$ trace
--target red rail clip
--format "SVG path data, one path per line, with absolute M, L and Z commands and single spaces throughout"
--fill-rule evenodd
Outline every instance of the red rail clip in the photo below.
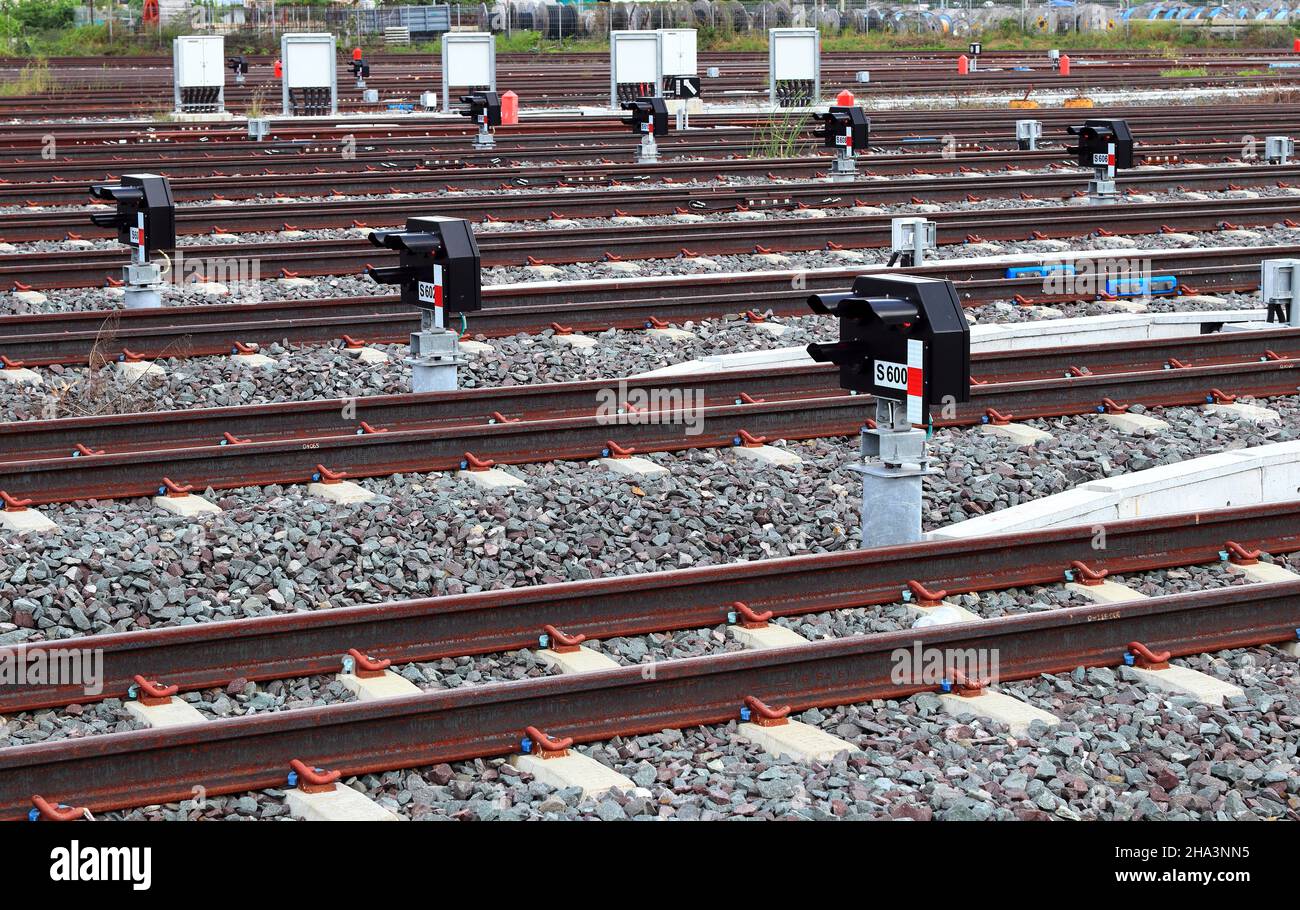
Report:
M 624 448 L 612 440 L 607 440 L 606 445 L 606 449 L 609 454 L 603 457 L 618 459 L 624 459 L 630 457 L 636 451 L 634 447 L 630 447 Z
M 194 488 L 190 485 L 186 484 L 179 484 L 164 476 L 163 481 L 163 485 L 160 489 L 159 494 L 174 498 L 182 498 L 190 494 Z
M 741 392 L 739 396 L 740 403 L 755 404 L 764 402 L 767 399 L 761 398 L 755 398 L 746 392 Z
M 1141 642 L 1134 641 L 1129 643 L 1127 647 L 1128 652 L 1133 656 L 1135 665 L 1141 668 L 1153 670 L 1168 669 L 1171 655 L 1170 651 L 1153 652 Z
M 88 456 L 103 455 L 105 450 L 93 450 L 81 443 L 76 443 L 75 452 L 78 456 Z
M 917 599 L 917 606 L 930 607 L 939 606 L 948 593 L 946 590 L 931 591 L 918 581 L 910 579 L 907 583 L 908 588 Z
M 978 697 L 984 694 L 983 690 L 990 684 L 990 680 L 986 678 L 975 680 L 968 678 L 959 669 L 953 668 L 948 671 L 952 681 L 952 687 L 955 693 L 961 697 L 966 698 Z
M 1014 415 L 1010 413 L 1003 414 L 992 408 L 988 408 L 986 411 L 987 422 L 992 425 L 999 426 L 1004 426 L 1010 423 Z
M 756 436 L 741 428 L 737 434 L 737 445 L 747 448 L 757 448 L 766 444 L 768 438 L 760 436 Z
M 10 370 L 22 369 L 24 361 L 13 360 L 4 355 L 0 355 L 0 365 L 3 369 Z
M 1121 414 L 1126 413 L 1131 406 L 1118 404 L 1108 397 L 1104 398 L 1102 407 L 1104 413 L 1115 414 Z
M 747 311 L 743 314 L 743 318 L 748 322 L 757 324 L 766 322 L 766 316 L 759 314 L 752 309 Z
M 259 347 L 235 340 L 232 353 L 239 356 L 248 356 L 257 353 Z
M 327 468 L 321 464 L 317 464 L 315 473 L 312 478 L 313 481 L 325 484 L 336 484 L 342 481 L 347 475 L 346 471 L 335 472 Z
M 766 627 L 769 621 L 774 615 L 772 611 L 756 612 L 743 602 L 737 601 L 732 604 L 733 608 L 740 617 L 739 624 L 745 629 L 756 629 Z
M 359 424 L 361 432 L 357 435 L 374 435 L 388 432 L 388 428 L 377 428 L 371 425 L 366 421 L 359 421 Z
M 86 808 L 72 807 L 52 804 L 40 795 L 33 795 L 32 800 L 37 816 L 41 819 L 46 821 L 67 822 L 87 819 L 91 816 Z
M 19 499 L 0 489 L 0 500 L 3 504 L 3 511 L 10 512 L 17 512 L 24 511 L 33 501 L 30 499 Z
M 665 329 L 669 327 L 670 323 L 662 320 L 652 315 L 646 321 L 646 328 L 651 329 Z
M 1228 540 L 1225 547 L 1229 555 L 1229 560 L 1232 564 L 1240 566 L 1258 564 L 1262 550 L 1248 550 L 1237 542 Z
M 581 645 L 586 639 L 585 634 L 569 635 L 549 624 L 545 624 L 544 631 L 549 638 L 550 650 L 559 653 L 572 653 L 578 651 Z
M 293 759 L 290 763 L 292 769 L 296 776 L 296 788 L 305 793 L 313 793 L 330 792 L 334 790 L 336 783 L 341 778 L 341 773 L 337 771 L 328 772 L 310 767 L 298 759 Z
M 484 471 L 489 470 L 495 466 L 495 461 L 490 459 L 480 459 L 469 452 L 465 452 L 461 470 Z
M 573 745 L 573 739 L 568 737 L 553 739 L 535 726 L 527 726 L 525 731 L 529 740 L 536 744 L 538 752 L 543 759 L 559 758 L 568 754 L 568 749 Z
M 229 432 L 223 432 L 222 444 L 234 445 L 247 444 L 251 439 L 238 437 Z
M 1071 566 L 1078 574 L 1078 583 L 1085 586 L 1100 586 L 1109 573 L 1108 570 L 1094 570 L 1081 561 L 1076 560 L 1071 562 Z
M 375 659 L 351 647 L 346 653 L 352 658 L 352 675 L 362 679 L 382 677 L 384 673 L 391 665 L 391 659 Z
M 150 680 L 143 676 L 138 674 L 133 677 L 137 690 L 136 699 L 145 706 L 161 706 L 169 703 L 171 698 L 179 691 L 179 686 L 174 684 L 169 686 L 164 686 L 156 680 Z
M 746 696 L 744 702 L 751 712 L 751 722 L 758 726 L 766 727 L 787 725 L 789 721 L 788 716 L 791 710 L 789 705 L 774 709 L 754 696 Z
M 553 321 L 550 325 L 555 335 L 571 335 L 574 331 L 572 327 L 562 325 Z
M 1211 398 L 1214 403 L 1219 404 L 1230 404 L 1236 401 L 1237 396 L 1228 394 L 1214 387 L 1207 397 Z

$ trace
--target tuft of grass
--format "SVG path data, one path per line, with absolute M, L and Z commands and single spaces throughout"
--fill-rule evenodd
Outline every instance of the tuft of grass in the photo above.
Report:
M 781 159 L 794 157 L 799 148 L 802 133 L 812 117 L 812 112 L 786 111 L 779 116 L 775 116 L 755 130 L 754 141 L 749 152 L 749 157 L 764 159 Z
M 1164 78 L 1186 78 L 1203 77 L 1208 75 L 1208 69 L 1205 67 L 1174 67 L 1166 69 L 1160 71 L 1160 76 Z
M 39 95 L 49 92 L 54 86 L 54 80 L 46 60 L 40 59 L 24 67 L 13 81 L 0 84 L 0 96 L 13 97 Z

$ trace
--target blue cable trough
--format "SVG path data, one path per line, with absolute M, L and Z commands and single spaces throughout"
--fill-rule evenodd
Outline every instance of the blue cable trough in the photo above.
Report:
M 1006 268 L 1005 277 L 1009 279 L 1019 278 L 1040 277 L 1056 274 L 1074 275 L 1076 271 L 1075 266 L 1062 263 Z
M 1147 296 L 1157 294 L 1172 294 L 1178 291 L 1178 278 L 1173 275 L 1162 275 L 1160 276 L 1138 276 L 1108 279 L 1106 283 L 1106 293 L 1111 296 Z

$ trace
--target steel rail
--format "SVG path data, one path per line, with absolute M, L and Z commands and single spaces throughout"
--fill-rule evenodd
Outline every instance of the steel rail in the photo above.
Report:
M 382 432 L 343 431 L 330 435 L 191 446 L 184 448 L 76 455 L 0 463 L 0 490 L 38 504 L 152 495 L 162 492 L 163 478 L 196 487 L 218 489 L 307 481 L 319 473 L 318 465 L 356 477 L 457 469 L 468 466 L 468 454 L 500 463 L 519 464 L 594 458 L 608 452 L 610 442 L 645 453 L 741 445 L 743 432 L 766 439 L 802 439 L 856 434 L 873 412 L 872 398 L 840 393 L 823 396 L 694 408 L 689 414 L 677 408 L 640 414 L 603 414 L 594 395 L 589 415 L 467 425 L 375 428 Z M 1036 381 L 993 383 L 973 387 L 970 402 L 955 406 L 955 415 L 935 420 L 936 427 L 984 423 L 992 406 L 1021 420 L 1097 412 L 1107 398 L 1122 405 L 1173 406 L 1214 402 L 1214 390 L 1260 398 L 1294 395 L 1300 387 L 1300 360 L 1270 360 L 1261 362 L 1207 365 L 1156 371 L 1105 374 Z
M 609 155 L 631 158 L 635 136 L 595 147 L 517 153 L 504 148 L 478 155 L 451 150 L 438 160 L 427 156 L 407 162 L 408 166 L 358 168 L 355 161 L 343 160 L 348 166 L 330 171 L 305 161 L 298 172 L 228 174 L 215 169 L 220 162 L 205 161 L 200 175 L 186 175 L 171 166 L 160 169 L 169 180 L 178 203 L 202 203 L 213 199 L 253 201 L 274 196 L 386 195 L 391 194 L 599 184 L 615 185 L 660 180 L 713 180 L 735 177 L 803 178 L 827 174 L 832 158 L 822 154 L 820 144 L 806 143 L 802 156 L 777 158 L 747 157 L 751 144 L 717 143 L 700 145 L 665 142 L 659 148 L 663 158 L 655 165 L 611 161 Z M 858 160 L 863 177 L 945 173 L 974 169 L 1051 167 L 1068 158 L 1062 146 L 1035 151 L 965 152 L 952 156 L 902 153 L 871 155 Z M 1181 183 L 1204 185 L 1229 180 L 1257 186 L 1295 177 L 1297 168 L 1287 165 L 1251 165 L 1243 163 L 1153 172 L 1127 171 L 1121 185 L 1151 189 L 1171 188 Z M 55 182 L 16 181 L 0 185 L 0 204 L 29 206 L 72 205 L 86 202 L 86 186 L 66 181 L 101 179 L 102 170 L 87 178 L 74 173 Z M 1190 145 L 1143 146 L 1136 161 L 1235 159 L 1241 148 L 1226 143 L 1207 147 Z M 1068 192 L 1086 183 L 1085 174 L 1075 171 L 1071 178 L 1046 175 L 984 176 L 972 187 L 972 178 L 963 178 L 960 198 L 975 188 L 983 191 L 1016 181 L 1031 189 L 1043 178 L 1043 189 L 1063 188 Z M 857 183 L 822 185 L 840 192 L 869 188 L 894 199 L 902 189 Z M 227 218 L 237 224 L 238 213 L 223 203 L 208 213 L 212 219 Z M 5 230 L 6 240 L 22 240 L 28 235 Z M 249 163 L 248 168 L 258 169 L 280 158 Z M 107 173 L 119 174 L 130 169 L 120 162 Z M 184 226 L 188 211 L 178 212 L 178 227 Z M 908 185 L 918 191 L 931 189 L 930 184 Z M 529 158 L 542 159 L 543 165 L 529 165 Z M 25 171 L 15 170 L 15 177 L 25 177 Z
M 666 395 L 672 402 L 690 399 L 707 406 L 738 403 L 743 395 L 767 401 L 839 395 L 837 367 L 810 364 L 668 377 L 630 378 L 468 389 L 447 393 L 405 394 L 116 415 L 76 417 L 0 423 L 0 463 L 62 457 L 78 452 L 78 445 L 105 452 L 152 451 L 214 444 L 226 433 L 251 441 L 298 439 L 362 432 L 360 422 L 382 429 L 486 424 L 496 420 L 541 419 L 590 415 L 602 395 L 623 384 L 628 400 Z M 1252 332 L 1211 333 L 1185 337 L 1140 340 L 1100 346 L 1094 344 L 976 353 L 972 357 L 972 375 L 977 383 L 1041 380 L 1084 371 L 1095 374 L 1163 370 L 1175 362 L 1200 366 L 1300 359 L 1300 329 L 1283 327 Z
M 1179 656 L 1293 640 L 1300 620 L 1300 581 L 1230 588 L 812 643 L 795 647 L 659 662 L 651 674 L 639 665 L 576 675 L 490 684 L 381 700 L 300 709 L 163 729 L 124 732 L 0 749 L 0 819 L 23 818 L 34 794 L 97 811 L 188 799 L 196 785 L 215 795 L 284 786 L 289 761 L 296 758 L 349 776 L 517 752 L 527 725 L 582 742 L 734 720 L 747 696 L 799 710 L 905 697 L 935 687 L 913 677 L 897 682 L 898 655 L 913 651 L 997 653 L 1000 682 L 1120 663 L 1132 641 Z
M 418 325 L 418 314 L 390 296 L 285 300 L 254 304 L 203 304 L 148 310 L 89 310 L 0 316 L 0 354 L 30 366 L 85 363 L 95 349 L 110 359 L 125 350 L 147 357 L 192 357 L 231 353 L 237 343 L 308 345 L 336 342 L 346 336 L 366 342 L 404 344 Z M 659 324 L 716 319 L 750 311 L 785 317 L 805 315 L 808 292 L 844 287 L 858 275 L 890 271 L 885 265 L 864 265 L 849 269 L 817 269 L 803 273 L 773 272 L 680 276 L 668 279 L 622 279 L 616 282 L 537 283 L 491 286 L 483 290 L 489 308 L 474 313 L 469 324 L 473 334 L 494 338 L 521 333 L 534 334 L 561 324 L 577 331 L 636 330 Z M 1149 251 L 1153 272 L 1174 275 L 1188 293 L 1254 292 L 1258 286 L 1258 249 L 1213 248 L 1208 250 Z M 1050 304 L 1093 299 L 1096 294 L 1040 295 L 1042 278 L 1006 278 L 1003 263 L 973 264 L 959 259 L 932 262 L 908 272 L 954 280 L 965 306 L 1010 299 Z M 1276 256 L 1289 255 L 1300 247 L 1271 247 Z M 1044 261 L 1026 257 L 1005 264 L 1032 265 Z
M 837 184 L 819 182 L 638 189 L 635 182 L 652 178 L 634 165 L 530 170 L 511 168 L 448 171 L 442 176 L 390 173 L 357 175 L 357 187 L 332 175 L 306 177 L 273 175 L 277 192 L 292 184 L 306 195 L 327 195 L 334 192 L 378 193 L 382 196 L 332 202 L 270 203 L 260 197 L 233 204 L 192 204 L 176 211 L 177 236 L 198 236 L 214 232 L 277 231 L 288 225 L 301 229 L 336 228 L 362 218 L 370 226 L 402 224 L 415 207 L 426 213 L 464 214 L 469 208 L 472 221 L 544 220 L 559 213 L 561 217 L 664 216 L 683 208 L 696 214 L 727 213 L 753 208 L 780 209 L 804 206 L 835 210 L 857 205 L 901 204 L 918 197 L 932 203 L 964 200 L 977 188 L 984 197 L 1061 198 L 1083 186 L 1082 173 L 1071 169 L 1055 173 L 952 176 L 957 170 L 1013 161 L 1022 166 L 1049 165 L 1061 156 L 1058 152 L 1040 162 L 1023 160 L 1031 153 L 959 157 L 941 162 L 910 155 L 869 159 L 870 168 L 856 182 Z M 1283 185 L 1300 177 L 1300 165 L 1228 166 L 1196 168 L 1128 171 L 1120 185 L 1131 192 L 1168 190 L 1175 187 L 1235 185 Z M 3 237 L 8 243 L 63 239 L 70 232 L 81 238 L 114 238 L 113 230 L 80 223 L 77 214 L 62 210 L 22 212 L 7 216 Z M 684 162 L 714 180 L 754 170 L 773 175 L 788 167 L 798 171 L 825 168 L 830 158 L 812 157 L 799 160 Z M 459 189 L 516 186 L 518 193 L 467 197 L 462 194 L 416 198 L 389 195 L 434 191 L 451 180 Z M 584 186 L 600 182 L 600 190 L 576 190 L 560 195 L 536 188 L 549 184 Z M 911 176 L 922 171 L 918 165 L 928 165 L 939 178 Z M 215 195 L 214 180 L 199 181 L 205 195 Z M 868 178 L 897 172 L 905 176 L 885 182 Z M 84 201 L 84 193 L 66 191 L 69 203 Z
M 370 342 L 405 343 L 418 325 L 418 314 L 390 296 L 276 301 L 254 304 L 206 304 L 147 310 L 96 310 L 0 316 L 0 354 L 32 366 L 84 363 L 95 347 L 115 356 L 118 346 L 147 357 L 228 354 L 237 343 L 323 344 L 339 340 L 344 334 Z M 542 332 L 557 323 L 581 331 L 643 328 L 658 322 L 682 322 L 721 318 L 750 310 L 784 316 L 807 315 L 806 297 L 811 291 L 848 286 L 857 275 L 890 271 L 886 265 L 863 265 L 855 268 L 688 276 L 642 280 L 489 286 L 483 290 L 486 309 L 473 313 L 468 322 L 474 334 L 493 337 Z M 1206 250 L 1159 250 L 1143 252 L 1156 274 L 1174 274 L 1182 285 L 1202 291 L 1253 291 L 1258 285 L 1259 248 L 1214 248 Z M 1005 278 L 1007 265 L 1038 265 L 1052 256 L 974 264 L 961 259 L 935 261 L 907 271 L 954 280 L 966 306 L 1022 296 L 1038 301 L 1044 284 L 1040 277 Z M 1300 246 L 1277 246 L 1268 251 L 1275 257 L 1300 255 Z
M 797 251 L 825 249 L 830 236 L 844 247 L 873 248 L 889 244 L 891 216 L 887 214 L 799 220 L 792 219 L 738 223 L 710 221 L 667 225 L 603 226 L 548 230 L 525 230 L 484 233 L 478 237 L 484 266 L 521 266 L 529 264 L 590 262 L 614 255 L 624 258 L 673 258 L 688 250 L 710 254 L 747 254 L 763 248 Z M 183 246 L 186 258 L 225 261 L 233 259 L 259 259 L 263 271 L 283 269 L 305 275 L 356 274 L 367 264 L 381 262 L 393 255 L 356 238 L 312 242 L 237 243 Z M 1265 197 L 1212 202 L 1186 201 L 1135 204 L 1107 208 L 1106 218 L 1110 231 L 1155 232 L 1171 220 L 1185 230 L 1211 230 L 1230 223 L 1257 225 L 1287 222 L 1297 209 L 1293 199 Z M 937 223 L 938 241 L 943 246 L 983 235 L 989 239 L 1025 239 L 1026 235 L 1057 238 L 1093 233 L 1098 212 L 1087 206 L 1048 207 L 942 211 L 928 216 Z M 124 261 L 125 252 L 109 250 L 0 255 L 0 283 L 47 288 L 87 287 L 103 284 Z
M 9 662 L 38 652 L 54 662 L 74 651 L 103 653 L 103 691 L 94 698 L 124 697 L 138 673 L 190 690 L 223 685 L 236 678 L 259 680 L 298 677 L 336 671 L 349 647 L 402 663 L 535 647 L 545 624 L 594 639 L 715 626 L 727 622 L 737 600 L 757 611 L 786 616 L 899 602 L 911 579 L 956 594 L 1060 582 L 1073 560 L 1117 574 L 1217 561 L 1229 540 L 1273 553 L 1300 551 L 1300 501 L 1104 523 L 1107 547 L 1095 549 L 1095 526 L 1060 528 L 951 541 L 934 541 L 870 550 L 856 550 L 383 603 L 31 643 L 0 648 Z M 0 711 L 9 713 L 76 703 L 88 698 L 81 686 L 66 681 L 0 689 Z

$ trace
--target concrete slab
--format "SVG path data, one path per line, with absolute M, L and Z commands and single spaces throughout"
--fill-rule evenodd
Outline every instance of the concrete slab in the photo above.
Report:
M 808 639 L 785 627 L 775 624 L 769 624 L 763 628 L 749 629 L 739 625 L 729 626 L 733 637 L 747 649 L 760 650 L 789 647 L 808 644 Z
M 1159 691 L 1189 696 L 1206 704 L 1223 705 L 1225 697 L 1240 696 L 1245 694 L 1241 688 L 1233 684 L 1194 670 L 1172 664 L 1169 668 L 1161 670 L 1152 670 L 1140 668 L 1133 668 L 1141 683 L 1148 687 Z
M 335 504 L 348 505 L 367 502 L 376 498 L 374 493 L 351 481 L 340 481 L 332 484 L 315 482 L 308 485 L 308 491 L 309 495 Z
M 686 223 L 697 223 L 705 221 L 706 217 L 702 215 L 694 213 L 676 213 L 670 216 L 675 221 Z
M 599 458 L 598 462 L 601 466 L 619 475 L 634 475 L 647 477 L 664 475 L 670 473 L 668 468 L 643 458 L 632 456 L 622 458 Z
M 457 471 L 457 478 L 470 481 L 487 490 L 499 490 L 515 487 L 526 486 L 526 482 L 518 477 L 496 468 L 485 470 L 463 470 Z
M 172 696 L 167 704 L 157 706 L 145 705 L 135 699 L 123 702 L 124 708 L 133 718 L 151 728 L 159 728 L 188 725 L 198 723 L 206 723 L 207 719 L 190 704 L 178 697 Z
M 544 279 L 549 279 L 556 278 L 564 273 L 560 268 L 554 266 L 542 264 L 543 265 L 531 265 L 526 267 L 530 273 Z
M 579 349 L 591 349 L 599 344 L 598 340 L 589 336 L 578 334 L 555 334 L 550 337 L 556 343 Z
M 233 364 L 240 366 L 251 368 L 265 368 L 274 366 L 276 362 L 273 358 L 257 352 L 249 354 L 240 354 L 232 355 L 230 359 Z
M 462 340 L 458 342 L 459 350 L 464 353 L 477 354 L 492 353 L 496 349 L 491 345 L 486 343 L 470 340 Z
M 947 713 L 956 716 L 967 714 L 1005 724 L 1013 736 L 1020 737 L 1025 736 L 1033 720 L 1040 720 L 1049 726 L 1061 723 L 1059 717 L 1003 693 L 986 689 L 983 694 L 970 698 L 950 693 L 939 694 L 942 709 Z
M 1284 566 L 1273 563 L 1260 562 L 1252 565 L 1236 565 L 1228 562 L 1227 567 L 1230 572 L 1242 575 L 1254 582 L 1269 583 L 1289 581 L 1293 582 L 1300 578 L 1300 574 L 1293 572 Z
M 1117 299 L 1117 300 L 1105 302 L 1107 309 L 1124 313 L 1135 314 L 1145 313 L 1149 311 L 1149 303 L 1143 300 L 1131 299 Z
M 1292 657 L 1300 658 L 1300 641 L 1293 641 L 1278 645 L 1279 650 Z
M 693 333 L 683 329 L 672 327 L 664 328 L 652 328 L 644 330 L 649 337 L 663 338 L 675 341 L 689 341 L 696 340 L 697 336 Z
M 742 446 L 732 446 L 732 451 L 739 457 L 748 459 L 763 464 L 782 466 L 794 466 L 803 464 L 802 460 L 798 455 L 776 447 L 764 445 L 756 447 Z
M 345 688 L 354 693 L 359 701 L 371 701 L 417 694 L 422 691 L 418 686 L 391 670 L 385 670 L 381 676 L 365 677 L 344 673 L 336 674 L 336 678 Z
M 192 517 L 203 514 L 220 513 L 221 508 L 200 496 L 193 494 L 178 497 L 166 495 L 153 497 L 154 506 L 173 514 L 185 517 Z
M 625 262 L 613 261 L 604 263 L 605 270 L 618 274 L 639 274 L 642 270 L 641 266 L 634 262 Z
M 1012 422 L 1004 425 L 985 424 L 980 427 L 982 433 L 1009 439 L 1019 446 L 1024 447 L 1031 446 L 1041 441 L 1053 438 L 1050 433 L 1026 425 Z
M 1119 413 L 1115 414 L 1106 413 L 1097 415 L 1098 419 L 1110 425 L 1121 432 L 1134 435 L 1155 435 L 1168 428 L 1169 424 L 1162 420 L 1142 414 Z
M 573 219 L 565 218 L 554 218 L 546 220 L 546 224 L 548 228 L 575 228 L 579 226 L 579 222 Z
M 307 793 L 295 788 L 285 792 L 285 801 L 293 817 L 308 821 L 402 821 L 403 819 L 352 788 L 337 783 L 333 790 L 320 793 Z
M 313 279 L 300 277 L 282 277 L 278 279 L 279 286 L 290 289 L 309 288 L 314 287 L 316 283 Z
M 556 789 L 581 787 L 582 797 L 596 796 L 614 789 L 630 790 L 635 788 L 635 784 L 627 777 L 578 752 L 571 752 L 567 755 L 545 759 L 535 754 L 522 754 L 513 756 L 508 760 L 517 769 L 532 774 L 537 781 Z
M 1125 585 L 1104 579 L 1100 585 L 1084 585 L 1073 581 L 1064 585 L 1068 591 L 1078 594 L 1096 603 L 1117 603 L 1148 598 L 1147 596 Z
M 611 223 L 618 225 L 640 225 L 645 223 L 645 219 L 638 216 L 615 216 L 610 219 Z
M 186 286 L 186 290 L 206 296 L 225 296 L 230 294 L 229 289 L 227 285 L 216 282 L 196 282 Z
M 51 531 L 56 530 L 58 526 L 51 520 L 32 507 L 16 511 L 7 511 L 0 509 L 0 529 L 20 534 Z
M 777 337 L 784 335 L 789 331 L 789 327 L 773 322 L 758 322 L 750 324 L 755 331 L 768 334 Z
M 1281 415 L 1275 410 L 1259 406 L 1241 403 L 1233 403 L 1231 404 L 1212 404 L 1203 406 L 1205 411 L 1224 416 L 1256 423 L 1281 422 Z
M 914 624 L 914 628 L 922 628 L 932 625 L 940 625 L 958 622 L 981 621 L 983 617 L 956 604 L 945 601 L 941 601 L 937 606 L 929 607 L 911 603 L 907 603 L 907 609 L 918 617 L 918 624 Z M 930 620 L 922 625 L 919 620 Z
M 156 363 L 148 361 L 139 361 L 137 362 L 116 362 L 113 367 L 119 375 L 129 380 L 136 381 L 146 376 L 163 377 L 166 371 Z
M 343 348 L 344 352 L 355 358 L 358 362 L 370 365 L 376 365 L 386 363 L 390 361 L 389 355 L 384 351 L 367 346 L 355 349 Z
M 715 260 L 705 257 L 690 257 L 683 259 L 683 264 L 689 265 L 709 270 L 716 270 L 721 267 Z
M 48 297 L 44 294 L 38 291 L 20 291 L 13 292 L 13 296 L 19 301 L 31 305 L 41 305 L 48 302 Z
M 559 652 L 552 649 L 542 649 L 537 652 L 538 656 L 547 666 L 563 674 L 575 674 L 586 673 L 617 668 L 619 664 L 608 656 L 581 645 L 576 651 Z
M 778 266 L 787 265 L 790 263 L 790 257 L 777 253 L 762 253 L 753 255 L 757 260 L 766 264 Z
M 42 376 L 29 368 L 0 369 L 0 382 L 16 385 L 29 384 L 38 385 L 42 383 Z
M 816 727 L 796 721 L 790 721 L 786 724 L 775 726 L 762 726 L 752 723 L 742 723 L 738 725 L 738 733 L 740 737 L 759 746 L 770 754 L 778 757 L 785 756 L 797 761 L 829 761 L 839 754 L 860 752 L 857 747 Z

